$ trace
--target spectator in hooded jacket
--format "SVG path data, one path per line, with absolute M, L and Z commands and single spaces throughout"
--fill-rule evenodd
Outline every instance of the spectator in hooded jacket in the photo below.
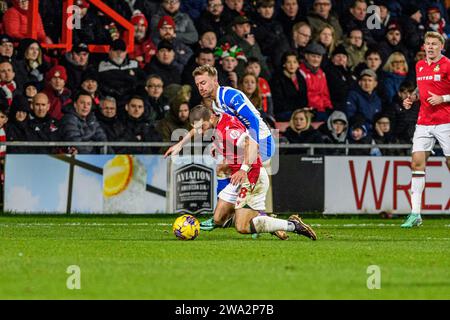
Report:
M 314 110 L 315 114 L 315 121 L 326 121 L 333 108 L 330 97 L 326 76 L 321 67 L 322 60 L 326 50 L 320 45 L 316 43 L 311 43 L 305 50 L 305 61 L 300 64 L 300 71 L 305 79 L 306 83 L 308 99 L 308 106 Z
M 9 117 L 9 121 L 7 126 L 6 135 L 8 141 L 30 141 L 30 134 L 28 124 L 30 117 L 30 107 L 27 99 L 21 95 L 14 96 L 14 98 L 10 108 Z M 30 149 L 27 149 L 27 147 L 17 147 L 9 146 L 8 149 L 8 153 L 29 153 Z
M 198 33 L 191 18 L 187 14 L 180 12 L 180 0 L 163 0 L 159 9 L 151 18 L 151 30 L 157 30 L 157 26 L 162 16 L 171 16 L 175 22 L 176 28 L 177 38 L 187 45 L 191 45 L 198 41 Z M 154 35 L 153 41 L 156 41 L 156 35 Z
M 148 29 L 148 21 L 145 16 L 141 11 L 138 10 L 133 13 L 133 15 L 130 22 L 134 25 L 135 31 L 135 41 L 134 52 L 129 55 L 130 59 L 137 60 L 141 69 L 147 64 L 151 61 L 152 57 L 156 54 L 157 49 L 151 38 L 150 33 Z
M 321 132 L 323 141 L 324 143 L 335 144 L 347 144 L 348 140 L 347 138 L 349 127 L 347 118 L 344 112 L 338 111 L 334 111 L 329 117 L 326 123 L 322 124 L 318 130 Z M 345 155 L 346 153 L 345 149 L 339 149 L 336 148 L 332 149 L 328 149 L 326 152 L 327 155 Z
M 368 133 L 371 133 L 373 120 L 376 113 L 380 112 L 382 109 L 381 99 L 377 94 L 375 90 L 378 84 L 376 75 L 372 70 L 368 69 L 362 72 L 359 78 L 358 85 L 356 89 L 350 91 L 347 103 L 346 113 L 351 122 L 360 122 L 365 125 L 365 128 Z
M 67 77 L 66 69 L 62 66 L 54 66 L 46 75 L 47 85 L 43 92 L 46 94 L 50 102 L 50 108 L 49 112 L 50 116 L 58 120 L 61 120 L 63 116 L 68 110 L 68 108 L 72 102 L 71 98 L 72 92 L 66 87 Z
M 107 141 L 107 136 L 98 122 L 93 112 L 91 112 L 92 106 L 92 99 L 91 95 L 82 91 L 75 96 L 73 107 L 68 109 L 61 121 L 61 136 L 64 141 L 79 142 L 103 142 Z M 72 154 L 90 154 L 99 152 L 99 148 L 88 146 L 76 146 L 68 148 L 68 152 Z
M 6 34 L 15 39 L 20 40 L 29 37 L 28 31 L 29 25 L 28 12 L 30 5 L 30 1 L 24 0 L 12 0 L 13 6 L 6 11 L 3 17 L 3 24 Z M 45 32 L 40 14 L 38 12 L 37 21 L 37 39 L 41 42 L 48 43 L 52 43 L 51 39 L 47 37 Z
M 165 118 L 160 121 L 156 127 L 157 130 L 162 137 L 162 141 L 167 142 L 172 142 L 172 134 L 175 130 L 180 129 L 185 130 L 186 134 L 191 128 L 189 120 L 189 101 L 188 101 L 182 97 L 176 97 L 171 103 L 170 107 L 170 111 L 166 114 Z
M 321 134 L 315 129 L 311 126 L 313 114 L 307 110 L 300 109 L 293 112 L 292 116 L 290 120 L 289 126 L 283 136 L 287 139 L 289 143 L 294 144 L 305 144 L 324 143 Z M 308 150 L 306 149 L 292 149 L 287 153 L 302 154 L 306 154 Z
M 17 59 L 15 71 L 16 71 L 16 76 L 19 81 L 20 82 L 24 83 L 32 81 L 37 81 L 44 85 L 45 76 L 46 72 L 50 69 L 50 66 L 45 59 L 42 48 L 39 42 L 33 39 L 26 38 L 28 39 L 22 39 L 19 43 L 17 51 Z
M 283 55 L 282 62 L 283 67 L 279 69 L 270 82 L 273 97 L 275 118 L 279 121 L 289 121 L 292 115 L 293 111 L 300 108 L 304 108 L 308 106 L 307 88 L 305 79 L 299 71 L 299 61 L 295 51 L 288 51 Z
M 139 69 L 138 61 L 129 59 L 127 55 L 127 48 L 125 42 L 120 39 L 113 41 L 110 49 L 108 59 L 101 62 L 98 68 L 99 76 L 99 80 L 101 84 L 101 93 L 105 96 L 111 96 L 117 99 L 119 109 L 119 113 L 123 111 L 122 108 L 129 99 L 135 92 L 139 83 L 145 76 L 143 72 Z

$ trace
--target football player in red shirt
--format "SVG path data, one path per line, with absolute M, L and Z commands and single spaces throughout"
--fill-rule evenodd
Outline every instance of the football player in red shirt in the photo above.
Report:
M 298 215 L 292 215 L 287 221 L 268 216 L 259 215 L 259 211 L 265 211 L 265 200 L 269 185 L 269 179 L 266 171 L 262 165 L 258 144 L 250 135 L 247 129 L 238 118 L 227 114 L 215 115 L 207 106 L 197 106 L 190 111 L 190 121 L 197 134 L 207 134 L 207 130 L 215 130 L 212 134 L 214 147 L 221 155 L 231 171 L 231 181 L 219 194 L 219 199 L 214 214 L 214 220 L 217 225 L 222 225 L 224 217 L 228 217 L 235 212 L 235 228 L 240 234 L 270 233 L 281 231 L 293 232 L 316 241 L 316 235 L 312 228 L 303 222 Z
M 414 94 L 405 99 L 403 103 L 404 109 L 409 109 L 415 101 L 420 101 L 420 110 L 415 133 L 413 139 L 412 162 L 411 166 L 412 170 L 411 196 L 412 210 L 402 227 L 409 228 L 422 225 L 421 213 L 422 195 L 425 185 L 425 172 L 426 162 L 432 151 L 437 140 L 442 148 L 447 161 L 447 165 L 450 170 L 450 60 L 441 53 L 444 48 L 445 40 L 439 33 L 433 32 L 428 32 L 425 36 L 425 42 L 424 46 L 426 54 L 426 58 L 418 62 L 416 66 L 417 78 L 417 88 Z

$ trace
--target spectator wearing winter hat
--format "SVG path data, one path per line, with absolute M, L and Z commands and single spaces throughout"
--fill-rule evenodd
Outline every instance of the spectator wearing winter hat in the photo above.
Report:
M 300 64 L 300 71 L 305 79 L 306 83 L 308 99 L 308 105 L 315 113 L 315 121 L 326 121 L 333 108 L 331 100 L 326 76 L 321 67 L 322 60 L 326 50 L 320 45 L 313 42 L 306 47 L 305 52 L 305 61 Z
M 151 20 L 151 30 L 157 30 L 157 26 L 162 16 L 171 16 L 175 23 L 175 27 L 178 39 L 187 45 L 191 45 L 198 41 L 198 33 L 191 18 L 187 14 L 180 11 L 180 0 L 163 0 L 157 12 L 152 16 Z M 153 39 L 154 43 L 157 39 L 157 34 Z
M 101 97 L 99 87 L 98 73 L 94 70 L 87 70 L 82 76 L 82 78 L 80 88 L 91 95 L 92 99 L 92 110 L 95 111 L 97 110 L 100 104 Z
M 67 74 L 66 69 L 62 66 L 56 66 L 50 69 L 46 75 L 47 87 L 42 91 L 47 95 L 50 104 L 49 115 L 57 120 L 61 120 L 63 116 L 68 110 L 68 108 L 72 102 L 71 97 L 71 92 L 66 86 L 67 78 Z
M 19 40 L 29 37 L 28 31 L 30 22 L 28 18 L 28 13 L 30 6 L 30 1 L 24 0 L 12 0 L 13 6 L 6 11 L 3 17 L 3 24 L 6 34 L 14 39 Z M 45 43 L 52 43 L 51 39 L 47 37 L 45 32 L 40 14 L 38 12 L 37 19 L 37 41 Z
M 383 63 L 385 63 L 389 57 L 393 52 L 400 52 L 407 57 L 409 57 L 409 53 L 408 50 L 403 43 L 402 29 L 401 29 L 399 24 L 393 21 L 387 28 L 387 32 L 384 41 L 380 43 L 378 50 L 380 52 Z
M 163 16 L 160 20 L 157 27 L 158 27 L 159 37 L 155 43 L 158 45 L 160 41 L 164 40 L 170 42 L 174 48 L 175 54 L 175 61 L 180 67 L 181 72 L 189 61 L 193 54 L 192 49 L 180 40 L 177 37 L 174 20 L 169 16 Z
M 103 96 L 113 96 L 117 101 L 119 113 L 124 112 L 123 107 L 132 95 L 134 95 L 139 83 L 145 78 L 144 72 L 140 69 L 137 61 L 128 58 L 126 44 L 123 40 L 120 39 L 113 41 L 109 51 L 108 58 L 100 63 L 98 69 L 99 77 L 99 81 L 101 85 L 101 92 Z
M 165 87 L 173 83 L 178 84 L 182 83 L 181 82 L 181 72 L 180 67 L 175 61 L 175 52 L 172 43 L 165 40 L 161 40 L 158 45 L 158 50 L 156 55 L 156 59 L 152 59 L 151 63 L 145 66 L 145 70 L 147 74 L 156 74 L 160 75 L 162 79 Z
M 355 84 L 355 79 L 348 65 L 348 55 L 343 45 L 340 45 L 333 51 L 330 64 L 324 68 L 330 93 L 330 98 L 335 110 L 345 111 L 347 99 L 349 91 Z
M 41 87 L 39 83 L 37 82 L 31 81 L 33 82 L 28 82 L 24 84 L 23 89 L 23 96 L 27 98 L 31 105 L 31 103 L 33 98 L 41 91 Z
M 347 138 L 349 127 L 347 117 L 344 112 L 335 110 L 329 117 L 326 123 L 322 124 L 317 131 L 321 132 L 324 143 L 333 144 L 345 144 L 349 142 Z M 345 155 L 345 149 L 340 149 L 334 148 L 326 150 L 326 155 Z
M 450 28 L 445 20 L 441 15 L 441 13 L 438 7 L 430 7 L 427 11 L 427 21 L 426 25 L 427 31 L 433 31 L 437 32 L 443 36 L 446 40 L 448 39 L 448 35 L 450 32 Z
M 244 53 L 242 49 L 236 45 L 232 46 L 228 43 L 226 43 L 215 49 L 216 50 L 214 54 L 219 60 L 220 66 L 218 69 L 219 75 L 221 75 L 221 79 L 219 78 L 220 83 L 226 86 L 237 88 L 238 84 L 238 74 L 237 70 L 239 62 L 245 63 L 247 61 Z
M 219 40 L 220 45 L 228 43 L 232 46 L 237 46 L 242 49 L 243 52 L 246 57 L 253 57 L 258 58 L 261 62 L 262 72 L 262 76 L 267 79 L 271 79 L 268 67 L 266 63 L 260 47 L 256 40 L 255 35 L 251 31 L 251 21 L 245 16 L 238 16 L 233 20 L 232 25 L 232 32 Z M 241 64 L 239 73 L 242 74 L 244 66 Z
M 28 122 L 30 118 L 30 112 L 31 112 L 29 103 L 27 99 L 21 95 L 18 95 L 14 97 L 10 110 L 9 115 L 9 120 L 6 132 L 7 140 L 10 141 L 29 141 L 30 135 L 28 128 Z M 28 153 L 26 147 L 8 147 L 8 153 Z
M 375 144 L 370 133 L 367 129 L 363 122 L 357 121 L 352 124 L 349 131 L 349 136 L 348 140 L 349 144 L 357 145 L 366 144 Z M 353 148 L 348 151 L 348 155 L 357 156 L 370 156 L 373 149 L 370 148 L 366 149 L 359 149 Z M 380 149 L 375 149 L 378 150 Z
M 88 45 L 84 43 L 79 44 L 74 46 L 71 52 L 66 53 L 63 60 L 61 64 L 66 68 L 68 78 L 66 86 L 73 92 L 78 89 L 81 83 L 81 78 L 83 73 L 90 68 L 94 68 L 89 64 L 90 53 Z
M 157 49 L 150 36 L 148 28 L 148 21 L 145 16 L 141 11 L 138 10 L 133 13 L 133 15 L 130 22 L 134 25 L 135 31 L 135 41 L 134 52 L 129 55 L 130 59 L 137 60 L 141 69 L 147 64 L 151 61 L 152 57 L 156 54 Z
M 403 9 L 403 16 L 399 21 L 402 27 L 404 43 L 407 49 L 413 54 L 418 51 L 423 44 L 424 43 L 425 27 L 422 23 L 422 14 L 420 8 L 412 3 L 408 3 Z
M 7 105 L 11 106 L 14 96 L 21 92 L 20 84 L 16 83 L 15 78 L 16 75 L 12 63 L 6 60 L 7 61 L 0 62 L 0 98 L 7 101 Z

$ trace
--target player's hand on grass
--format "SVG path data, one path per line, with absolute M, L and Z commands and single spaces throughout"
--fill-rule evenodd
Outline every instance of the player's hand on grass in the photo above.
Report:
M 232 175 L 231 180 L 231 184 L 234 185 L 240 185 L 245 182 L 247 176 L 247 172 L 243 170 L 239 170 L 239 171 Z
M 442 96 L 438 95 L 435 94 L 429 91 L 427 92 L 431 95 L 430 96 L 427 100 L 431 105 L 435 106 L 443 103 L 444 102 L 444 98 Z

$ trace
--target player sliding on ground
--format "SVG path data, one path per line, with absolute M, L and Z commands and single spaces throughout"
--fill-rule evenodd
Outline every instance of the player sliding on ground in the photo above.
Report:
M 260 114 L 250 101 L 245 94 L 238 90 L 230 87 L 225 87 L 219 86 L 217 70 L 213 67 L 208 65 L 204 65 L 195 69 L 193 75 L 197 87 L 202 98 L 211 100 L 213 112 L 217 114 L 225 113 L 238 118 L 241 123 L 248 129 L 249 133 L 258 144 L 263 162 L 269 162 L 275 151 L 275 144 L 270 130 L 261 117 Z M 228 166 L 220 165 L 216 169 L 218 182 L 217 185 L 217 195 L 230 183 Z M 193 134 L 192 130 L 184 139 L 170 148 L 165 155 L 166 157 L 171 154 L 175 155 L 180 152 L 184 144 L 190 141 Z M 212 218 L 201 223 L 201 230 L 210 231 L 217 227 Z M 278 232 L 273 234 L 283 240 L 288 238 L 284 232 Z M 232 215 L 226 220 L 231 221 Z M 266 214 L 262 211 L 261 216 Z
M 425 36 L 425 42 L 424 46 L 426 54 L 426 59 L 418 62 L 416 66 L 417 78 L 417 88 L 414 94 L 404 100 L 403 106 L 407 109 L 411 108 L 412 104 L 416 101 L 420 100 L 420 110 L 415 133 L 413 139 L 412 162 L 411 167 L 412 171 L 411 194 L 412 211 L 402 226 L 404 229 L 422 225 L 421 210 L 422 196 L 425 186 L 425 173 L 426 163 L 434 147 L 436 140 L 439 142 L 447 161 L 447 165 L 450 170 L 450 60 L 441 53 L 444 48 L 445 42 L 444 38 L 439 33 L 433 32 L 428 32 Z
M 258 145 L 246 128 L 237 118 L 224 113 L 220 115 L 216 115 L 208 108 L 204 106 L 197 106 L 190 111 L 190 121 L 196 133 L 203 134 L 209 130 L 215 129 L 212 135 L 214 147 L 221 154 L 231 170 L 231 182 L 220 192 L 218 202 L 214 214 L 214 223 L 219 225 L 234 212 L 235 216 L 235 227 L 238 232 L 244 234 L 272 233 L 278 231 L 293 232 L 307 237 L 313 240 L 317 239 L 316 235 L 312 228 L 303 222 L 298 215 L 292 215 L 287 221 L 259 214 L 259 210 L 264 212 L 266 195 L 269 187 L 269 179 L 266 171 L 263 167 Z

